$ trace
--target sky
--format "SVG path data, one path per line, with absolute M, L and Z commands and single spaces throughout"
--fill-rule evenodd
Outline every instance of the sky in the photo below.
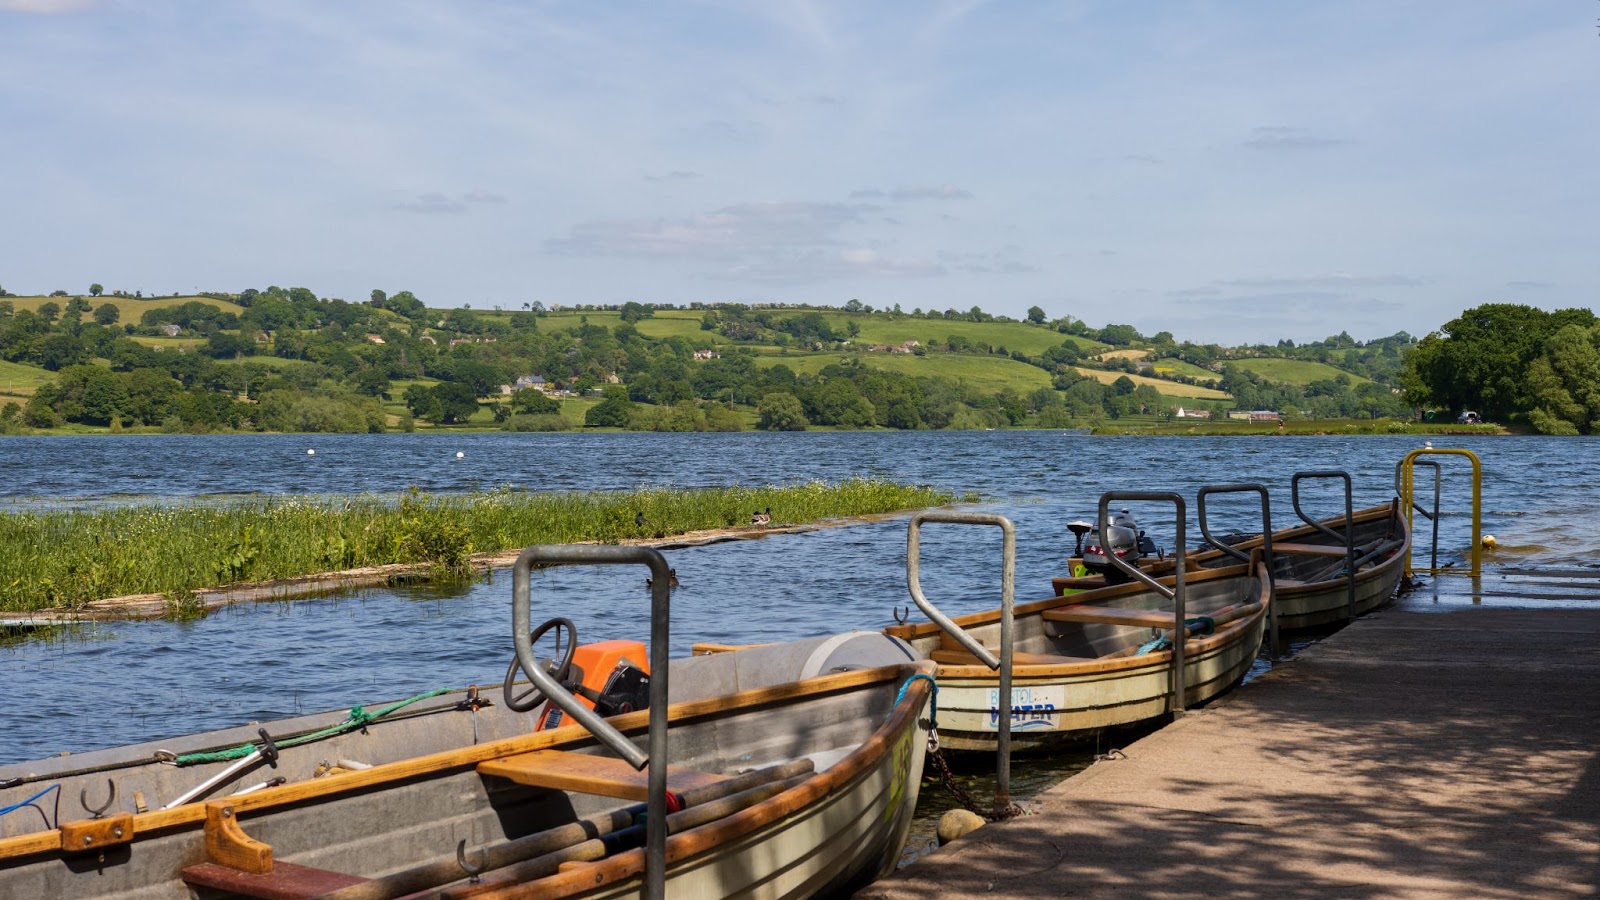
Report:
M 463 0 L 0 0 L 0 285 L 15 294 L 105 289 L 164 293 L 302 285 L 325 297 L 365 300 L 373 289 L 410 290 L 431 307 L 723 302 L 982 310 L 1022 318 L 1028 310 L 1226 344 L 1430 333 L 1467 308 L 1490 302 L 1593 308 L 1600 291 L 1600 4 L 1591 0 L 1148 2 L 563 2 Z

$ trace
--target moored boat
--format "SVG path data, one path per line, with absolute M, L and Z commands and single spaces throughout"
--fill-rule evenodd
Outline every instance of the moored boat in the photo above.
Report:
M 875 634 L 854 633 L 658 664 L 649 690 L 667 700 L 602 720 L 641 760 L 648 745 L 652 761 L 642 770 L 602 734 L 575 722 L 533 731 L 556 708 L 508 679 L 504 697 L 489 698 L 472 691 L 430 697 L 387 715 L 332 713 L 0 767 L 0 896 L 187 898 L 196 895 L 378 897 L 421 896 L 614 896 L 664 888 L 675 895 L 797 897 L 852 890 L 893 868 L 906 838 L 920 782 L 933 665 L 915 660 L 903 643 Z M 584 561 L 621 562 L 653 556 L 652 571 L 668 571 L 656 552 L 639 548 L 585 548 Z M 540 660 L 532 666 L 552 685 L 561 679 Z M 663 822 L 661 856 L 650 841 Z M 565 711 L 573 698 L 549 694 Z
M 1135 582 L 1017 604 L 1012 611 L 1013 649 L 1010 673 L 1010 746 L 1017 750 L 1038 749 L 1161 716 L 1171 710 L 1203 703 L 1237 684 L 1248 671 L 1260 647 L 1273 593 L 1264 563 L 1254 563 L 1185 572 L 1183 623 L 1178 622 L 1171 576 L 1154 586 Z M 993 751 L 999 748 L 1003 670 L 979 658 L 939 621 L 893 625 L 885 633 L 905 640 L 920 656 L 938 664 L 940 744 L 952 750 Z M 994 655 L 1001 655 L 1004 607 L 947 620 Z M 926 521 L 961 521 L 929 516 Z M 1181 675 L 1174 659 L 1181 652 Z M 1181 679 L 1181 698 L 1173 687 Z
M 1272 532 L 1270 556 L 1280 628 L 1288 632 L 1324 628 L 1371 611 L 1393 597 L 1404 573 L 1404 562 L 1411 543 L 1411 532 L 1397 501 L 1355 511 L 1350 520 L 1354 526 L 1348 547 L 1345 538 L 1346 516 L 1340 515 Z M 1051 583 L 1056 594 L 1099 588 L 1107 583 L 1101 575 L 1055 577 Z M 1222 548 L 1193 553 L 1188 558 L 1194 566 L 1210 567 L 1234 565 L 1237 561 Z M 1171 571 L 1172 559 L 1140 559 L 1140 568 L 1160 576 Z M 1237 551 L 1248 552 L 1264 548 L 1260 534 L 1229 544 Z M 1068 565 L 1076 570 L 1082 560 L 1074 557 Z M 1349 577 L 1351 559 L 1355 562 L 1355 578 Z

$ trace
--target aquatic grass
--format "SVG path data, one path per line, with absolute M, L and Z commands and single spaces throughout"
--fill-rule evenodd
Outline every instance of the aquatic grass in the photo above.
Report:
M 952 501 L 952 495 L 929 488 L 866 478 L 841 482 L 707 488 L 652 488 L 621 492 L 535 493 L 504 489 L 468 494 L 429 495 L 414 489 L 397 497 L 369 495 L 342 498 L 274 497 L 226 503 L 173 506 L 142 505 L 81 510 L 36 510 L 0 513 L 0 611 L 77 608 L 99 599 L 130 594 L 161 594 L 177 599 L 196 589 L 238 582 L 259 582 L 353 568 L 393 564 L 428 564 L 455 575 L 469 570 L 471 554 L 545 543 L 612 542 L 660 538 L 692 531 L 749 526 L 753 512 L 770 509 L 773 526 L 926 507 Z

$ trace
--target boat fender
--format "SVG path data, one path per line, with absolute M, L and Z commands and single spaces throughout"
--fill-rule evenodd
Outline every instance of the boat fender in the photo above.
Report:
M 568 680 L 564 685 L 576 695 L 580 702 L 605 717 L 648 707 L 649 680 L 648 657 L 644 643 L 636 641 L 610 640 L 577 646 L 574 651 Z M 564 722 L 565 712 L 551 702 L 538 720 L 535 731 L 558 727 Z

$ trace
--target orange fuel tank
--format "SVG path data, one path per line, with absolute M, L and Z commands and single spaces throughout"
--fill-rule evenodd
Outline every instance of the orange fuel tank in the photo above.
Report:
M 609 640 L 580 646 L 575 649 L 572 664 L 566 682 L 583 704 L 606 717 L 647 707 L 649 675 L 646 647 L 641 641 Z M 547 704 L 535 731 L 559 727 L 568 716 L 555 704 Z

